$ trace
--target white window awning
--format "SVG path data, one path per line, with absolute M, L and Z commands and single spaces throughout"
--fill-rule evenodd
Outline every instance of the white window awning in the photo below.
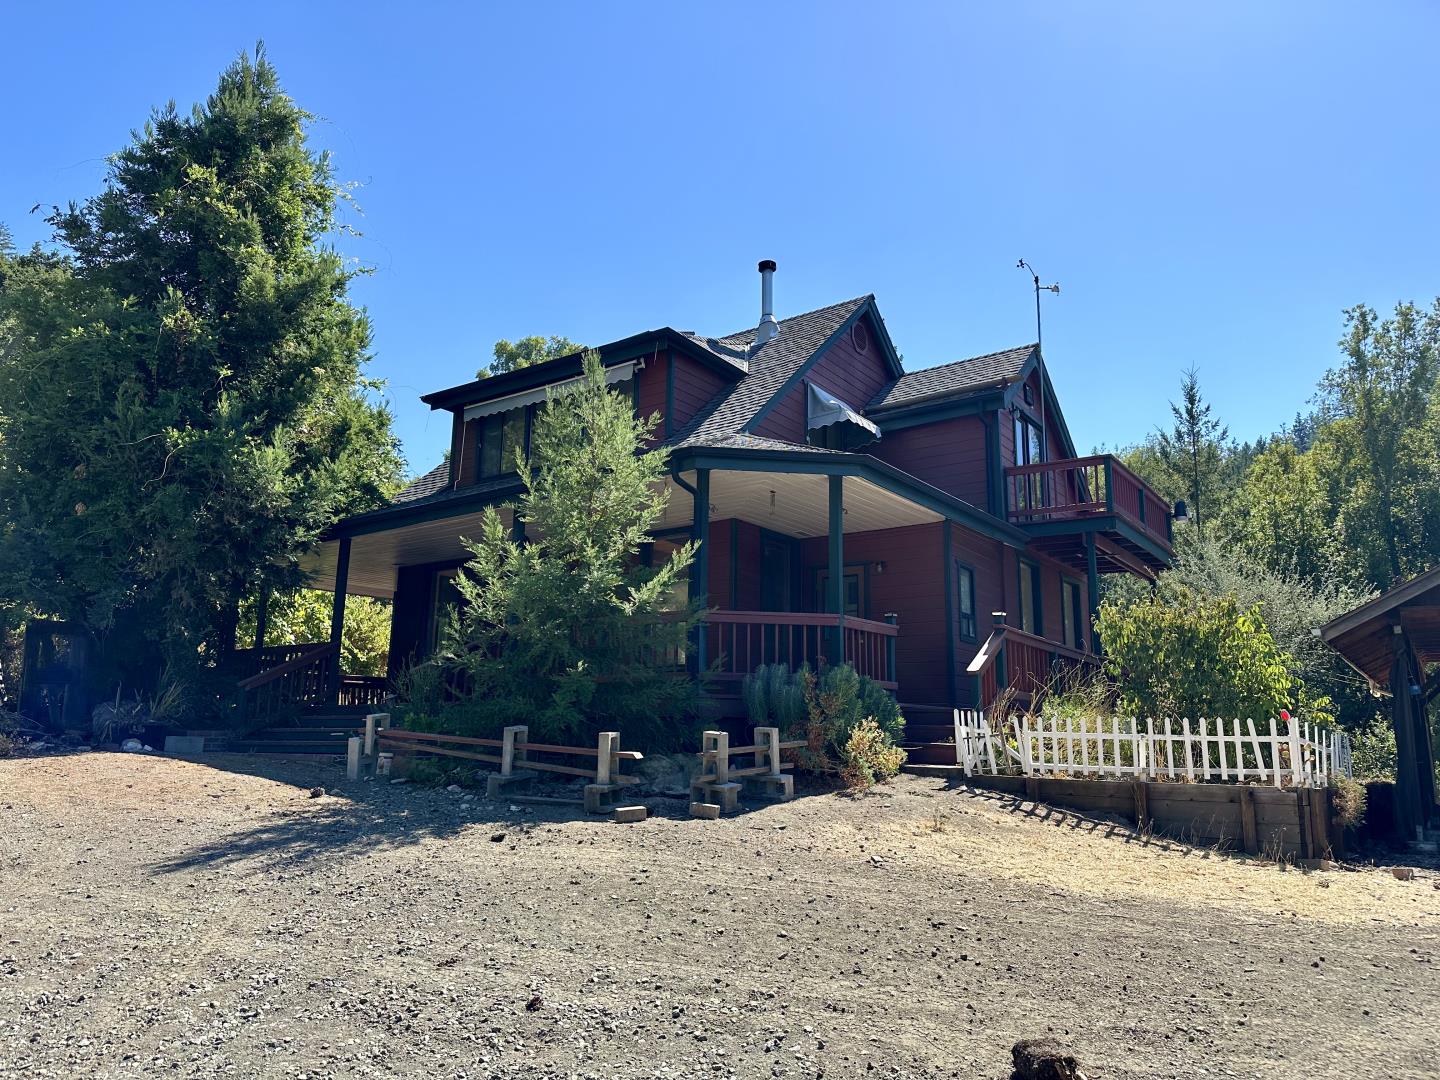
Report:
M 878 427 L 841 399 L 812 383 L 807 383 L 807 432 L 838 423 L 852 424 L 871 435 L 865 442 L 879 439 L 881 434 Z
M 464 417 L 466 421 L 542 402 L 552 393 L 564 393 L 577 388 L 583 380 L 583 375 L 570 378 L 533 389 L 470 405 L 465 408 Z M 633 377 L 634 373 L 644 367 L 643 358 L 613 365 L 605 369 L 606 383 L 611 384 L 625 381 Z

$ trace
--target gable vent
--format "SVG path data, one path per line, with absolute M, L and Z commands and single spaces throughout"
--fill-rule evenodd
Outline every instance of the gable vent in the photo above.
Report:
M 868 330 L 863 320 L 855 322 L 851 333 L 853 345 L 857 351 L 863 353 L 868 350 L 869 342 L 869 337 Z

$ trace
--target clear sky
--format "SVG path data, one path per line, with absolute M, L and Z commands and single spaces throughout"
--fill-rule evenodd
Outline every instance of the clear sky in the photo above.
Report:
M 387 379 L 412 470 L 440 460 L 449 431 L 415 396 L 468 379 L 498 338 L 557 333 L 592 345 L 665 324 L 719 335 L 753 325 L 758 315 L 757 259 L 776 258 L 780 316 L 872 291 L 911 369 L 1033 340 L 1033 294 L 1015 260 L 1023 256 L 1064 291 L 1044 298 L 1046 356 L 1079 448 L 1135 442 L 1165 418 L 1182 369 L 1194 364 L 1218 413 L 1240 439 L 1267 434 L 1307 405 L 1318 376 L 1334 362 L 1344 306 L 1430 300 L 1439 293 L 1440 7 L 1432 3 L 850 3 L 377 4 L 5 4 L 0 86 L 0 216 L 25 246 L 48 231 L 30 207 L 84 197 L 99 188 L 105 160 L 158 103 L 202 100 L 232 57 L 262 37 L 288 91 L 318 117 L 312 142 L 333 151 L 339 176 L 356 182 L 363 234 L 343 248 L 376 270 L 354 288 L 376 324 L 372 373 Z

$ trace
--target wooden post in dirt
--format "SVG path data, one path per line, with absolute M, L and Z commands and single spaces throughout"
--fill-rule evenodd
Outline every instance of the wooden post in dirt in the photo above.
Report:
M 525 756 L 523 745 L 528 742 L 528 727 L 520 725 L 504 727 L 502 737 L 502 746 L 501 777 L 511 777 L 514 773 L 514 768 L 518 752 L 518 759 L 523 764 Z M 522 745 L 517 752 L 517 743 Z
M 368 714 L 365 719 L 364 752 L 365 757 L 369 758 L 374 756 L 376 751 L 378 732 L 390 726 L 389 722 L 390 718 L 388 713 Z
M 1138 775 L 1132 782 L 1132 791 L 1137 832 L 1144 833 L 1149 831 L 1150 825 L 1150 819 L 1148 811 L 1148 781 Z
M 1249 786 L 1239 788 L 1240 811 L 1243 847 L 1246 853 L 1254 855 L 1259 854 L 1257 819 L 1255 801 L 1255 789 Z

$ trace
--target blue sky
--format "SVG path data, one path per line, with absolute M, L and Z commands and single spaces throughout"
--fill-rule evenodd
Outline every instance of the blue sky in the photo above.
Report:
M 1307 405 L 1318 376 L 1334 362 L 1344 306 L 1430 300 L 1440 292 L 1438 7 L 1432 4 L 876 4 L 833 1 L 819 4 L 483 4 L 11 5 L 0 89 L 0 216 L 25 246 L 47 234 L 32 205 L 85 197 L 100 186 L 105 160 L 158 103 L 202 100 L 232 56 L 263 38 L 289 92 L 319 118 L 311 136 L 356 188 L 363 238 L 344 240 L 345 251 L 376 269 L 354 289 L 376 324 L 373 374 L 386 378 L 412 469 L 421 472 L 442 455 L 449 431 L 415 396 L 469 378 L 498 338 L 555 332 L 592 345 L 662 324 L 720 334 L 752 325 L 758 313 L 757 259 L 777 259 L 776 304 L 781 316 L 873 291 L 908 367 L 928 366 L 1033 339 L 1033 294 L 1015 259 L 1023 256 L 1064 290 L 1045 299 L 1045 353 L 1079 446 L 1135 442 L 1165 418 L 1182 369 L 1195 364 L 1218 413 L 1240 439 L 1268 433 Z

